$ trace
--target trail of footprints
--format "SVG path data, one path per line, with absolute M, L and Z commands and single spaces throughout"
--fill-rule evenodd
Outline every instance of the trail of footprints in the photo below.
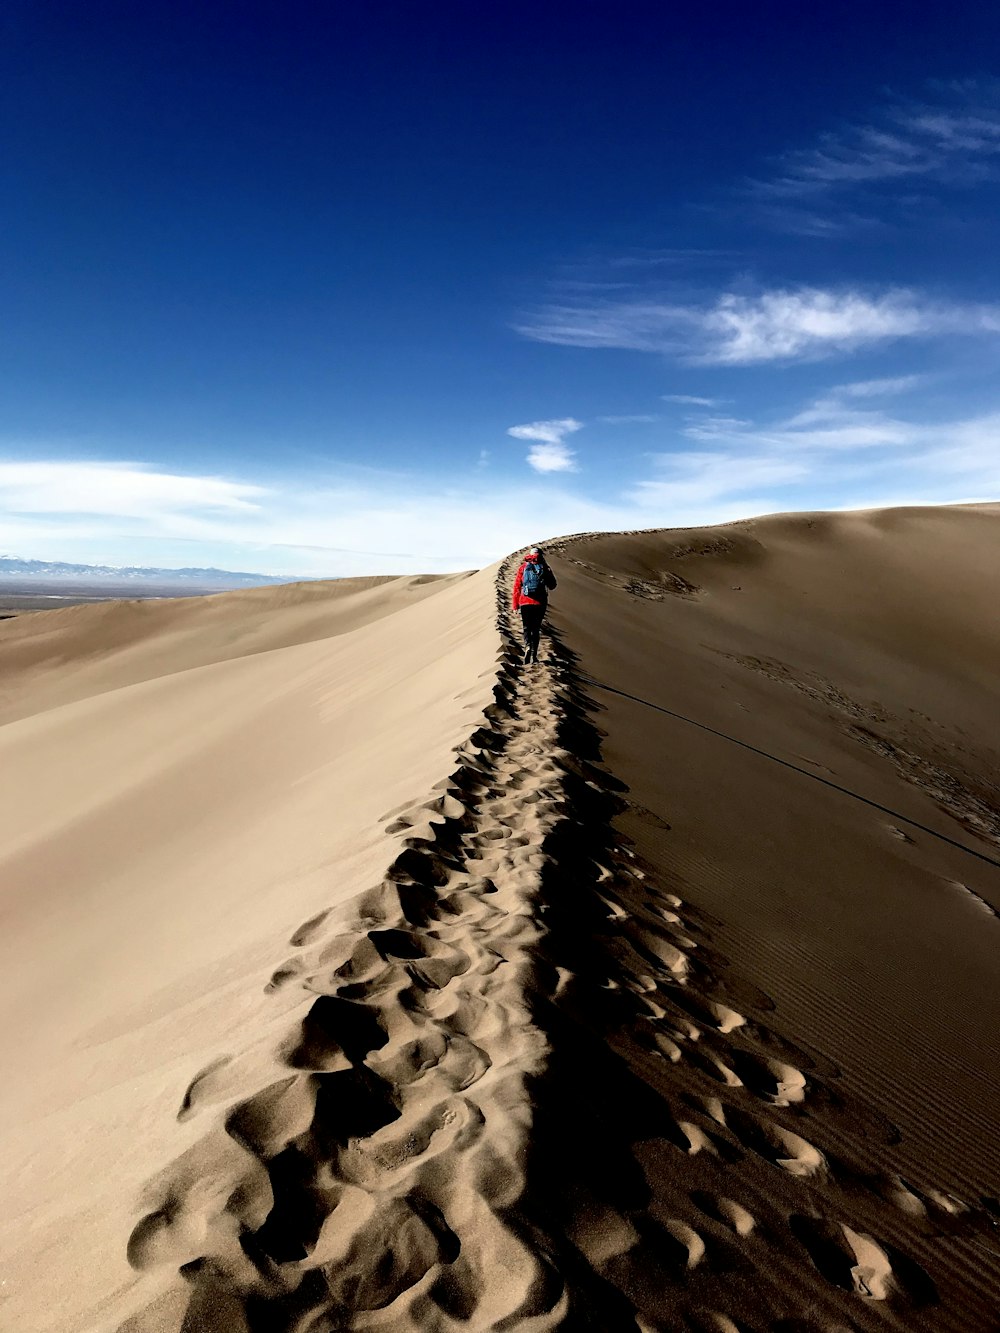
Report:
M 325 913 L 306 922 L 290 938 L 298 953 L 272 975 L 267 989 L 301 986 L 317 997 L 280 1052 L 287 1075 L 228 1109 L 223 1126 L 177 1163 L 130 1239 L 129 1259 L 139 1270 L 175 1264 L 191 1286 L 183 1328 L 215 1333 L 251 1330 L 555 1328 L 564 1319 L 566 1302 L 530 1245 L 504 1219 L 504 1212 L 523 1192 L 523 1149 L 530 1122 L 524 1079 L 542 1069 L 547 1046 L 526 1005 L 532 951 L 542 931 L 536 905 L 542 842 L 559 813 L 558 773 L 554 760 L 556 703 L 544 672 L 514 708 L 515 646 L 505 641 L 493 704 L 432 802 L 388 817 L 402 847 L 382 882 L 358 900 L 348 925 Z M 225 1093 L 225 1061 L 201 1071 L 183 1097 L 179 1118 L 186 1119 Z
M 726 961 L 709 953 L 703 934 L 678 896 L 654 890 L 639 868 L 617 871 L 627 893 L 606 897 L 608 975 L 601 985 L 619 995 L 618 1021 L 604 1033 L 609 1047 L 624 1060 L 624 1069 L 613 1072 L 616 1096 L 625 1099 L 618 1167 L 624 1173 L 626 1155 L 649 1165 L 654 1197 L 617 1210 L 609 1198 L 589 1197 L 580 1212 L 590 1213 L 592 1233 L 629 1232 L 631 1255 L 618 1248 L 609 1256 L 581 1241 L 595 1267 L 628 1296 L 644 1328 L 782 1329 L 992 1327 L 939 1321 L 939 1294 L 927 1270 L 900 1248 L 900 1237 L 959 1232 L 989 1241 L 994 1271 L 1000 1271 L 994 1221 L 987 1211 L 930 1188 L 923 1191 L 878 1167 L 883 1147 L 894 1142 L 893 1126 L 832 1090 L 836 1070 L 820 1076 L 823 1061 L 797 1049 L 726 1001 L 721 975 Z M 641 1101 L 630 1084 L 637 1078 L 661 1097 L 655 1124 L 630 1133 L 626 1121 Z M 652 1160 L 664 1143 L 675 1151 L 665 1189 L 663 1164 Z M 725 1243 L 726 1231 L 754 1244 L 736 1254 Z M 669 1235 L 681 1244 L 672 1266 L 663 1260 Z M 659 1289 L 648 1279 L 653 1248 L 658 1249 Z M 587 1095 L 582 1085 L 564 1093 L 567 1105 Z M 581 1021 L 593 1027 L 593 1009 L 583 1000 Z M 810 1261 L 813 1281 L 801 1281 L 803 1256 Z M 824 1135 L 822 1149 L 809 1136 L 817 1129 Z M 564 1215 L 560 1225 L 571 1230 L 574 1219 Z
M 506 610 L 508 567 L 498 580 L 498 616 L 503 642 L 494 702 L 432 802 L 386 816 L 402 847 L 381 883 L 356 901 L 351 919 L 321 913 L 292 934 L 295 953 L 267 983 L 272 992 L 298 986 L 317 997 L 279 1050 L 283 1077 L 229 1105 L 223 1120 L 151 1187 L 150 1206 L 129 1240 L 129 1259 L 137 1270 L 178 1270 L 187 1282 L 181 1333 L 331 1333 L 335 1330 L 544 1330 L 560 1328 L 792 1333 L 851 1328 L 973 1328 L 948 1319 L 933 1279 L 912 1251 L 946 1233 L 977 1236 L 983 1263 L 999 1265 L 992 1213 L 879 1170 L 893 1127 L 836 1091 L 837 1070 L 787 1042 L 761 1020 L 770 1001 L 737 981 L 710 943 L 709 923 L 644 868 L 609 822 L 624 802 L 601 765 L 592 705 L 575 684 L 570 653 L 555 642 L 546 665 L 521 672 Z M 199 1073 L 181 1100 L 181 1121 L 234 1096 L 224 1058 Z M 153 1305 L 121 1326 L 121 1333 L 162 1327 Z

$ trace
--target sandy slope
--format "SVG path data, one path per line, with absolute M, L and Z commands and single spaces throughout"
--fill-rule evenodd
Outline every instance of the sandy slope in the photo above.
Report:
M 239 592 L 200 601 L 82 607 L 0 625 L 6 700 L 19 719 L 0 728 L 0 878 L 5 929 L 0 937 L 2 1180 L 0 1324 L 26 1330 L 116 1327 L 135 1279 L 124 1254 L 143 1183 L 200 1131 L 175 1121 L 185 1088 L 201 1065 L 266 1044 L 270 1033 L 304 1007 L 302 992 L 265 996 L 263 984 L 288 955 L 287 938 L 304 920 L 377 882 L 391 854 L 379 819 L 387 809 L 432 790 L 490 693 L 495 649 L 491 573 L 420 582 L 412 579 Z
M 995 734 L 999 632 L 993 607 L 1000 510 L 964 509 L 774 518 L 712 530 L 569 539 L 553 546 L 555 637 L 540 668 L 520 669 L 505 607 L 512 564 L 474 576 L 231 594 L 197 603 L 68 611 L 0 628 L 9 722 L 0 731 L 4 955 L 0 962 L 4 1070 L 0 1322 L 21 1329 L 138 1333 L 329 1333 L 335 1329 L 475 1333 L 558 1329 L 794 1333 L 850 1329 L 996 1331 L 999 1282 L 1000 763 Z
M 0 626 L 4 670 L 0 684 L 0 723 L 128 685 L 190 669 L 343 634 L 440 591 L 441 576 L 372 577 L 246 589 L 203 597 L 177 599 L 114 601 L 19 617 Z
M 655 897 L 642 915 L 639 948 L 618 980 L 649 975 L 661 1023 L 609 1026 L 605 1038 L 629 1071 L 618 1086 L 654 1091 L 665 1114 L 704 1147 L 684 1168 L 646 1145 L 635 1149 L 656 1202 L 626 1214 L 639 1232 L 666 1213 L 696 1231 L 707 1249 L 680 1298 L 694 1327 L 708 1309 L 755 1330 L 809 1314 L 807 1326 L 996 1329 L 1000 1271 L 996 1224 L 1000 1191 L 1000 910 L 1000 625 L 996 613 L 1000 507 L 782 517 L 706 530 L 602 537 L 574 542 L 562 553 L 557 622 L 578 654 L 578 672 L 622 693 L 582 684 L 600 710 L 604 762 L 628 790 L 615 824 L 658 882 L 684 902 L 676 911 L 697 949 L 675 967 L 690 970 L 684 989 L 663 987 L 650 960 Z M 648 1253 L 638 1244 L 608 1269 L 611 1283 L 629 1295 L 648 1278 Z M 649 1318 L 675 1327 L 660 1298 L 637 1301 Z M 740 1016 L 720 1018 L 719 1001 Z

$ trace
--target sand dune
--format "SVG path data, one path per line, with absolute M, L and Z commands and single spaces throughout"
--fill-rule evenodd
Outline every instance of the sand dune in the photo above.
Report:
M 457 576 L 378 576 L 255 588 L 190 599 L 112 601 L 17 618 L 1 626 L 4 667 L 0 703 L 0 723 L 125 686 L 186 670 L 346 633 L 433 594 Z
M 4 1059 L 0 1319 L 10 1328 L 128 1333 L 524 1330 L 996 1330 L 1000 1274 L 1000 763 L 995 732 L 1000 631 L 993 609 L 1000 508 L 778 517 L 714 529 L 569 538 L 552 545 L 558 587 L 545 662 L 520 669 L 506 607 L 513 562 L 473 576 L 269 589 L 186 602 L 77 608 L 0 625 L 6 724 L 0 730 Z

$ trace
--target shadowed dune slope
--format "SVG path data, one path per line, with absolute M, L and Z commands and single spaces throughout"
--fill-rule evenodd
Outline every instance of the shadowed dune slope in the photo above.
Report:
M 628 1018 L 579 1005 L 562 1047 L 604 1033 L 620 1098 L 633 1099 L 635 1151 L 620 1158 L 620 1174 L 638 1170 L 637 1198 L 621 1211 L 634 1235 L 605 1266 L 605 1277 L 658 1328 L 815 1329 L 869 1327 L 996 1330 L 1000 1289 L 1000 918 L 1000 620 L 996 612 L 1000 506 L 778 517 L 714 528 L 581 537 L 553 545 L 559 583 L 552 620 L 573 653 L 581 706 L 599 730 L 603 764 L 623 786 L 611 828 L 661 895 L 610 896 L 609 918 L 584 941 L 567 913 L 564 937 L 586 970 L 603 956 L 613 985 L 647 994 Z M 665 1215 L 708 1246 L 667 1312 L 648 1279 Z M 686 1167 L 655 1146 L 650 1107 L 692 1139 Z M 666 907 L 692 947 L 671 953 L 655 923 Z M 740 1254 L 709 1283 L 713 1240 Z M 628 1137 L 628 1108 L 613 1116 L 620 1139 Z M 593 944 L 602 930 L 611 930 L 603 955 Z M 669 995 L 671 966 L 683 984 Z
M 0 727 L 0 963 L 0 1197 L 0 1326 L 40 1332 L 117 1327 L 136 1279 L 125 1249 L 144 1183 L 202 1130 L 177 1118 L 193 1075 L 211 1065 L 217 1077 L 201 1083 L 201 1101 L 232 1097 L 275 1029 L 294 1020 L 309 998 L 301 989 L 264 994 L 265 982 L 289 958 L 289 939 L 302 925 L 377 882 L 394 852 L 382 818 L 389 808 L 429 796 L 492 697 L 496 643 L 492 572 L 435 579 L 366 580 L 230 593 L 203 600 L 91 606 L 27 617 L 0 629 L 5 700 L 19 716 Z

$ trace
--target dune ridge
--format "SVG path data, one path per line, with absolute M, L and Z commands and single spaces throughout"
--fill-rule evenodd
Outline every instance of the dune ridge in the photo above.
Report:
M 186 1290 L 170 1289 L 121 1326 L 122 1333 L 172 1326 L 182 1305 L 184 1327 L 214 1330 L 323 1327 L 496 1328 L 512 1321 L 526 1329 L 555 1328 L 565 1313 L 565 1299 L 504 1213 L 523 1191 L 522 1158 L 531 1117 L 524 1082 L 542 1063 L 546 1047 L 524 1004 L 532 946 L 541 932 L 535 909 L 542 844 L 555 820 L 554 707 L 547 687 L 517 713 L 513 707 L 514 651 L 501 609 L 503 639 L 493 700 L 467 743 L 456 748 L 456 766 L 428 802 L 392 812 L 388 829 L 402 845 L 379 886 L 364 894 L 335 926 L 326 912 L 303 923 L 289 941 L 301 950 L 272 976 L 267 989 L 299 985 L 318 997 L 280 1045 L 278 1058 L 292 1072 L 228 1106 L 223 1123 L 148 1188 L 153 1206 L 131 1233 L 128 1260 L 138 1270 L 182 1271 Z M 233 1076 L 211 1067 L 194 1078 L 180 1109 L 185 1118 L 211 1099 L 213 1082 L 232 1097 Z

